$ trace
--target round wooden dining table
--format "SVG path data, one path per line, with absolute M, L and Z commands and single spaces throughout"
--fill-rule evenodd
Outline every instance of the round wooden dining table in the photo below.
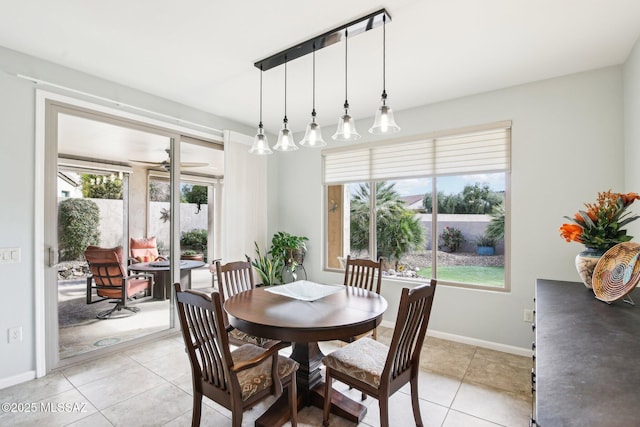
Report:
M 351 337 L 367 332 L 378 326 L 387 307 L 386 299 L 375 293 L 345 285 L 340 291 L 312 301 L 302 300 L 271 292 L 265 286 L 234 295 L 225 301 L 224 306 L 232 326 L 251 335 L 291 342 L 293 350 L 290 357 L 300 364 L 297 376 L 297 386 L 299 399 L 301 406 L 313 405 L 322 408 L 324 400 L 324 388 L 321 371 L 321 360 L 324 355 L 318 345 L 318 341 L 328 341 Z M 367 412 L 365 406 L 335 391 L 332 394 L 331 412 L 358 424 Z M 269 426 L 280 425 L 287 420 L 288 408 L 286 396 L 284 396 L 256 421 L 256 426 Z

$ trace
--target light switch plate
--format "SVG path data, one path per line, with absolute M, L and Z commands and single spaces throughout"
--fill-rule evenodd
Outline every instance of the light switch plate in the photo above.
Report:
M 21 253 L 20 248 L 0 248 L 0 263 L 19 263 L 21 260 Z

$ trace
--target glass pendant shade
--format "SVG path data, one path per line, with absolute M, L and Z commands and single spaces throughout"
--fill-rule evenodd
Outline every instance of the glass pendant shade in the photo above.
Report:
M 281 151 L 293 151 L 298 149 L 294 142 L 293 135 L 288 128 L 287 109 L 287 63 L 285 60 L 284 67 L 284 112 L 283 127 L 280 131 L 278 137 L 274 150 Z
M 268 155 L 273 153 L 269 146 L 267 135 L 264 132 L 262 122 L 259 126 L 258 131 L 255 137 L 251 148 L 248 152 L 252 154 L 263 155 Z
M 321 129 L 320 125 L 315 122 L 316 117 L 315 110 L 312 113 L 312 121 L 307 125 L 305 134 L 303 139 L 300 143 L 301 146 L 306 147 L 323 147 L 327 145 L 322 136 Z
M 332 139 L 340 141 L 354 141 L 360 139 L 361 135 L 356 131 L 355 121 L 352 117 L 348 112 L 348 106 L 349 105 L 345 104 L 345 112 L 338 120 L 338 124 L 336 132 L 332 137 Z
M 386 16 L 383 16 L 383 88 L 380 107 L 376 111 L 373 125 L 369 130 L 370 134 L 382 135 L 396 133 L 400 131 L 400 127 L 396 124 L 392 110 L 387 104 L 386 81 Z
M 277 142 L 275 146 L 274 145 L 274 150 L 281 151 L 293 151 L 298 149 L 294 142 L 293 135 L 287 126 L 287 121 L 286 116 L 283 123 L 283 128 L 280 130 Z
M 370 133 L 379 135 L 382 134 L 390 134 L 399 132 L 401 129 L 395 122 L 392 109 L 386 104 L 386 93 L 383 93 L 380 106 L 377 110 L 375 114 L 374 124 L 369 130 Z
M 249 151 L 250 154 L 263 155 L 269 155 L 273 153 L 273 152 L 269 146 L 268 138 L 264 131 L 262 120 L 262 76 L 263 72 L 261 67 L 260 72 L 260 119 L 257 132 L 254 138 L 253 144 Z
M 345 29 L 345 93 L 344 114 L 339 117 L 336 133 L 332 135 L 332 139 L 340 141 L 353 141 L 357 140 L 361 137 L 358 133 L 355 126 L 355 121 L 349 113 L 349 106 L 347 94 L 348 94 L 347 86 L 348 80 L 348 66 L 348 33 Z

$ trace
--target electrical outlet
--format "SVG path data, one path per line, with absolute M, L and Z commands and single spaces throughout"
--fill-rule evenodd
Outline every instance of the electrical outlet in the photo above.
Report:
M 534 318 L 534 310 L 532 309 L 524 309 L 523 316 L 523 321 L 526 322 L 533 322 Z
M 9 329 L 8 332 L 8 342 L 11 343 L 17 342 L 21 342 L 23 338 L 22 335 L 22 327 L 20 326 L 18 327 L 14 327 Z

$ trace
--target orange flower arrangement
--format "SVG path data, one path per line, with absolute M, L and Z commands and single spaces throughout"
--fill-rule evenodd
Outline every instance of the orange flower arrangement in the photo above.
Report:
M 640 217 L 625 211 L 634 201 L 640 198 L 637 193 L 613 193 L 609 190 L 605 192 L 599 192 L 597 201 L 593 204 L 585 203 L 586 211 L 578 211 L 573 218 L 567 217 L 572 223 L 562 225 L 559 230 L 562 237 L 568 242 L 574 241 L 583 244 L 588 248 L 605 251 L 619 243 L 631 240 L 633 236 L 628 236 L 622 227 Z

